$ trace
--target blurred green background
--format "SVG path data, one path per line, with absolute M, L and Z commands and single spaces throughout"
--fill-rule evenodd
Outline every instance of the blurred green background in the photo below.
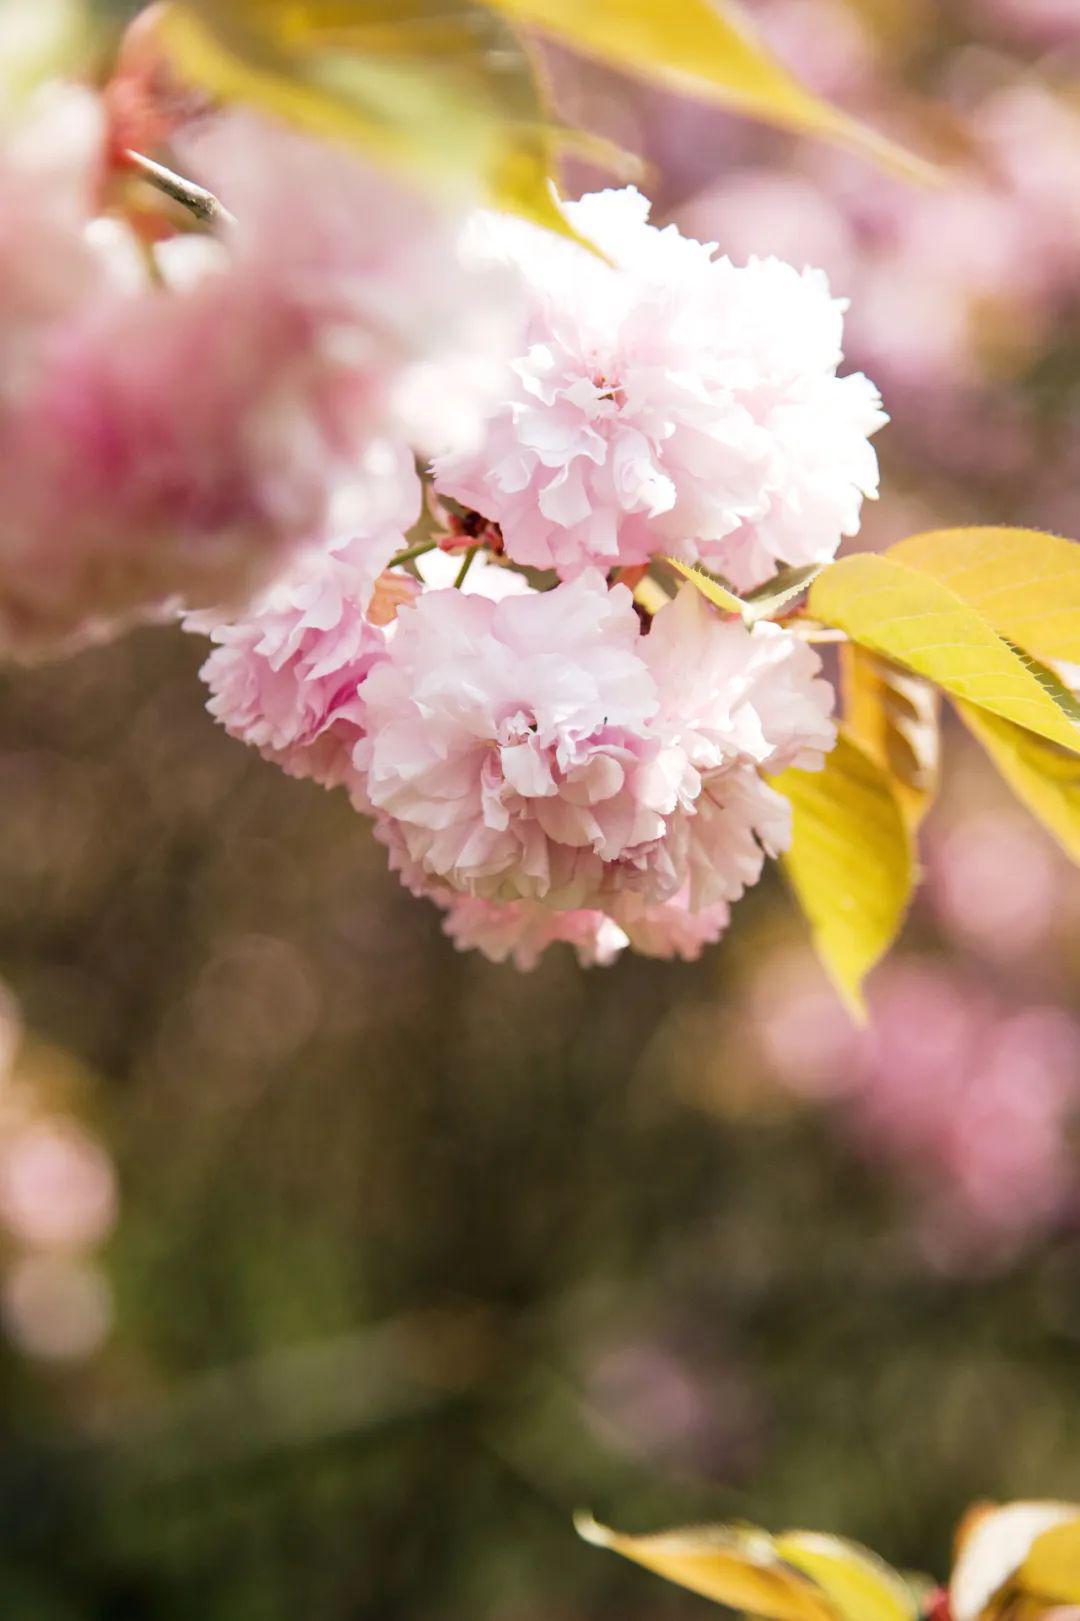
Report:
M 580 1506 L 633 1531 L 705 1517 L 812 1526 L 863 1539 L 899 1565 L 945 1572 L 952 1525 L 973 1497 L 1080 1496 L 1080 1205 L 1074 1187 L 1079 886 L 1046 837 L 1022 820 L 962 738 L 950 737 L 945 794 L 929 828 L 928 885 L 909 926 L 879 1035 L 849 1037 L 775 873 L 740 904 L 730 938 L 693 967 L 634 960 L 586 973 L 559 947 L 529 976 L 454 953 L 430 911 L 403 893 L 345 798 L 288 779 L 225 737 L 204 712 L 196 641 L 163 629 L 0 682 L 0 969 L 12 992 L 0 1109 L 0 1614 L 22 1621 L 353 1621 L 647 1621 L 705 1614 L 706 1604 L 577 1541 L 570 1518 Z M 778 49 L 836 98 L 907 136 L 927 104 L 958 167 L 946 204 L 910 198 L 853 164 L 561 61 L 562 94 L 654 154 L 661 205 L 742 256 L 752 243 L 825 265 L 855 301 L 852 360 L 880 380 L 895 423 L 880 439 L 887 496 L 867 524 L 870 544 L 931 521 L 1010 519 L 1076 533 L 1079 16 L 1044 0 L 924 6 L 762 0 L 753 10 Z M 911 1025 L 922 1035 L 921 1084 L 939 1112 L 909 1131 L 911 1062 L 896 1043 Z M 1026 1159 L 992 1157 L 1034 1095 L 1050 1097 Z M 975 1196 L 967 1153 L 996 1130 Z M 973 1030 L 1012 1032 L 975 1054 Z M 1023 173 L 994 145 L 1004 127 Z

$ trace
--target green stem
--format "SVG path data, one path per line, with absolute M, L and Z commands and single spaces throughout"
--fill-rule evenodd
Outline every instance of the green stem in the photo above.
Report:
M 436 548 L 438 543 L 434 541 L 424 541 L 404 550 L 393 557 L 388 564 L 387 568 L 393 568 L 411 561 L 427 553 Z
M 480 546 L 472 546 L 466 553 L 454 583 L 455 588 L 459 588 L 463 585 L 475 557 L 480 549 Z

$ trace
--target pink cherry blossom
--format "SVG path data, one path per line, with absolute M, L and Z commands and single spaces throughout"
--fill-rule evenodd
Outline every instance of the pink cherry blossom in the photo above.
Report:
M 549 592 L 492 600 L 438 589 L 422 595 L 400 614 L 385 654 L 363 684 L 366 735 L 354 754 L 393 864 L 416 894 L 460 893 L 495 902 L 541 901 L 558 910 L 603 911 L 655 954 L 694 954 L 726 924 L 726 905 L 759 877 L 765 855 L 785 848 L 790 836 L 790 807 L 759 775 L 790 763 L 817 766 L 836 735 L 828 714 L 832 696 L 812 650 L 775 626 L 749 633 L 741 624 L 723 622 L 690 585 L 655 618 L 650 636 L 643 636 L 628 591 L 591 571 Z
M 401 614 L 386 660 L 371 673 L 365 691 L 368 737 L 356 752 L 373 805 L 396 822 L 409 856 L 427 876 L 455 889 L 496 899 L 547 899 L 569 908 L 595 896 L 606 863 L 630 848 L 662 836 L 670 790 L 656 764 L 660 750 L 646 726 L 658 703 L 655 686 L 638 653 L 639 627 L 629 592 L 620 586 L 609 593 L 600 575 L 591 573 L 564 587 L 497 602 L 449 590 L 426 593 Z
M 444 930 L 460 950 L 477 949 L 492 962 L 501 963 L 509 960 L 521 971 L 534 969 L 546 948 L 557 941 L 571 945 L 583 967 L 611 964 L 628 943 L 627 934 L 600 910 L 579 909 L 558 911 L 536 901 L 497 902 L 466 895 L 436 897 L 446 909 Z
M 405 416 L 407 399 L 433 365 L 434 333 L 455 354 L 469 349 L 495 321 L 490 285 L 458 259 L 455 223 L 420 195 L 338 150 L 240 112 L 212 117 L 175 137 L 179 161 L 225 196 L 238 222 L 218 243 L 167 242 L 156 252 L 157 283 L 121 224 L 91 217 L 106 152 L 105 124 L 94 98 L 74 92 L 47 100 L 28 127 L 18 124 L 0 135 L 0 199 L 12 206 L 0 229 L 0 362 L 0 647 L 24 655 L 100 637 L 125 621 L 218 604 L 224 613 L 242 606 L 303 546 L 327 533 L 336 491 L 351 480 L 367 441 Z M 468 419 L 469 388 L 464 384 L 445 419 Z
M 363 805 L 362 791 L 352 764 L 352 751 L 364 732 L 360 685 L 385 648 L 385 629 L 373 622 L 371 610 L 381 574 L 419 514 L 420 488 L 412 458 L 402 447 L 376 443 L 367 453 L 364 484 L 354 497 L 354 527 L 341 538 L 308 548 L 243 617 L 217 624 L 203 615 L 190 618 L 187 628 L 206 631 L 217 645 L 199 672 L 212 693 L 208 708 L 233 736 L 253 746 L 293 776 L 313 778 L 327 787 L 345 784 Z M 420 589 L 408 575 L 395 576 L 408 589 Z M 379 618 L 391 619 L 396 602 L 391 602 Z
M 501 525 L 507 552 L 516 561 L 571 576 L 586 567 L 640 563 L 659 551 L 706 561 L 743 589 L 767 579 L 781 565 L 826 561 L 844 536 L 857 531 L 862 497 L 877 492 L 877 463 L 867 439 L 884 421 L 877 392 L 863 376 L 838 377 L 844 303 L 830 297 L 824 274 L 766 259 L 738 268 L 708 245 L 647 224 L 647 200 L 632 190 L 593 194 L 565 208 L 573 224 L 608 256 L 611 263 L 517 221 L 488 219 L 476 226 L 492 255 L 519 265 L 529 287 L 530 315 L 526 339 L 507 374 L 503 400 L 477 450 L 436 459 L 438 487 Z

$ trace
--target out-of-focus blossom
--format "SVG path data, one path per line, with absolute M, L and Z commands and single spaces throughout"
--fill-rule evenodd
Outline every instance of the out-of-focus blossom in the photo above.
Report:
M 91 1263 L 67 1257 L 29 1255 L 14 1263 L 0 1285 L 0 1313 L 8 1338 L 27 1355 L 47 1361 L 82 1361 L 94 1354 L 107 1338 L 113 1323 L 113 1303 L 108 1281 L 101 1269 Z
M 741 1368 L 710 1355 L 706 1370 L 670 1346 L 654 1340 L 631 1339 L 605 1347 L 589 1360 L 583 1418 L 607 1445 L 637 1456 L 714 1474 L 727 1481 L 741 1476 L 759 1461 L 764 1427 L 761 1395 Z
M 1019 963 L 1048 940 L 1060 915 L 1064 866 L 1048 839 L 1031 820 L 1000 810 L 989 809 L 958 817 L 931 839 L 927 894 L 940 920 L 953 936 L 993 961 Z
M 186 607 L 239 606 L 272 577 L 296 547 L 325 534 L 336 490 L 351 478 L 367 440 L 388 425 L 400 425 L 420 370 L 430 382 L 436 357 L 482 356 L 505 309 L 485 277 L 468 269 L 457 252 L 456 225 L 423 198 L 340 151 L 240 112 L 202 120 L 174 138 L 185 167 L 225 195 L 237 221 L 225 240 L 194 254 L 168 242 L 158 251 L 156 282 L 122 225 L 95 217 L 107 154 L 104 119 L 92 96 L 59 91 L 42 97 L 28 124 L 4 130 L 0 143 L 0 195 L 6 201 L 0 235 L 0 370 L 0 645 L 21 654 L 96 637 L 120 621 Z M 471 379 L 467 366 L 445 423 L 468 422 Z
M 523 313 L 518 273 L 479 254 L 451 211 L 439 211 L 427 196 L 357 159 L 346 149 L 309 139 L 254 114 L 236 112 L 195 122 L 174 143 L 188 168 L 228 204 L 237 220 L 229 235 L 232 258 L 251 280 L 251 293 L 264 299 L 271 293 L 309 317 L 319 358 L 350 385 L 345 410 L 351 446 L 375 433 L 390 433 L 427 452 L 472 447 L 482 428 L 482 415 L 502 386 L 507 355 L 518 342 Z
M 735 170 L 679 210 L 680 228 L 692 235 L 715 236 L 727 255 L 738 263 L 757 255 L 775 256 L 797 266 L 811 264 L 826 267 L 830 283 L 844 290 L 850 285 L 856 251 L 855 234 L 838 203 L 827 191 L 807 178 L 763 165 Z
M 492 254 L 519 265 L 531 292 L 527 340 L 506 376 L 505 401 L 475 452 L 436 460 L 439 487 L 500 525 L 508 554 L 517 561 L 571 576 L 588 566 L 640 563 L 659 551 L 708 562 L 743 589 L 767 579 L 780 565 L 826 561 L 858 526 L 862 497 L 877 492 L 877 462 L 868 438 L 884 421 L 877 392 L 864 376 L 840 377 L 843 302 L 831 299 L 824 275 L 769 259 L 737 267 L 707 245 L 649 225 L 647 201 L 632 189 L 594 194 L 565 207 L 574 225 L 606 254 L 612 263 L 514 220 L 483 221 Z
M 862 1034 L 851 1029 L 834 998 L 831 1019 L 823 997 L 812 1001 L 809 987 L 793 1009 L 770 971 L 762 980 L 760 1017 L 765 1048 L 782 1080 L 799 1091 L 835 1096 L 840 1127 L 868 1158 L 890 1164 L 919 1192 L 922 1205 L 920 1225 L 925 1247 L 941 1264 L 954 1265 L 1010 1252 L 1063 1216 L 1075 1203 L 1078 1177 L 1068 1140 L 1069 1123 L 1080 1107 L 1080 1027 L 1069 1014 L 1050 1006 L 1015 1007 L 998 1002 L 990 992 L 936 965 L 900 961 L 881 970 L 872 994 L 872 1026 Z M 814 1010 L 807 1043 L 778 1039 L 775 1031 L 809 1006 Z
M 1080 45 L 1080 22 L 1074 0 L 976 0 L 976 11 L 989 22 L 998 26 L 1010 37 L 1035 46 Z
M 0 1139 L 0 1220 L 10 1233 L 27 1246 L 40 1249 L 78 1249 L 96 1246 L 107 1236 L 117 1217 L 117 1192 L 110 1158 L 96 1141 L 71 1120 L 45 1118 L 34 1120 Z
M 104 121 L 99 102 L 89 90 L 52 84 L 36 94 L 17 123 L 0 131 L 0 344 L 5 361 L 0 376 L 0 403 L 16 393 L 44 328 L 88 298 L 105 293 L 108 283 L 108 262 L 93 249 L 86 232 L 95 211 L 99 184 Z
M 369 448 L 350 533 L 305 551 L 242 618 L 218 624 L 193 615 L 188 628 L 207 631 L 217 645 L 200 671 L 212 694 L 207 707 L 231 735 L 253 746 L 295 777 L 310 777 L 329 787 L 344 783 L 359 791 L 351 763 L 353 748 L 363 733 L 360 685 L 385 645 L 384 627 L 415 582 L 405 575 L 379 580 L 394 554 L 405 547 L 405 534 L 419 515 L 420 489 L 412 458 L 403 448 L 381 443 Z M 404 597 L 392 588 L 391 579 L 407 583 Z
M 832 743 L 831 694 L 812 649 L 775 627 L 723 622 L 689 586 L 642 637 L 629 592 L 590 572 L 554 590 L 496 601 L 449 591 L 425 593 L 400 614 L 384 660 L 372 670 L 363 688 L 366 734 L 354 756 L 396 868 L 416 893 L 458 894 L 495 903 L 538 902 L 580 915 L 573 939 L 600 925 L 587 914 L 606 911 L 641 949 L 661 955 L 695 955 L 726 923 L 728 903 L 759 877 L 766 853 L 784 849 L 790 835 L 790 807 L 758 774 L 790 764 L 815 767 Z M 459 939 L 491 937 L 493 954 L 507 955 L 520 933 L 531 956 L 535 934 L 532 912 L 464 910 L 447 925 Z

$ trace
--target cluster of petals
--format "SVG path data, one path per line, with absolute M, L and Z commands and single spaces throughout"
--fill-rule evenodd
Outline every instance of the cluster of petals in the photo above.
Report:
M 591 570 L 547 592 L 527 591 L 495 600 L 477 593 L 429 589 L 400 611 L 383 655 L 362 684 L 364 732 L 353 759 L 392 862 L 408 886 L 447 907 L 447 932 L 495 957 L 528 962 L 549 939 L 569 939 L 585 960 L 602 961 L 627 942 L 653 954 L 693 956 L 724 928 L 729 904 L 759 878 L 765 858 L 786 848 L 790 835 L 790 807 L 763 778 L 792 764 L 813 769 L 833 743 L 832 695 L 813 650 L 781 628 L 725 622 L 688 586 L 643 635 L 630 593 Z
M 328 787 L 344 785 L 362 807 L 362 787 L 352 765 L 352 753 L 364 730 L 360 686 L 384 648 L 386 626 L 415 583 L 405 574 L 386 575 L 384 571 L 419 515 L 420 484 L 412 459 L 402 448 L 378 441 L 368 449 L 359 486 L 349 494 L 351 526 L 334 539 L 309 546 L 241 616 L 222 621 L 215 615 L 189 615 L 186 628 L 207 633 L 216 645 L 199 672 L 212 693 L 207 708 L 232 736 L 254 747 L 292 776 L 311 778 Z
M 527 286 L 528 322 L 519 353 L 507 369 L 503 398 L 477 447 L 439 457 L 434 466 L 439 488 L 500 525 L 508 554 L 520 564 L 555 569 L 565 579 L 591 566 L 635 565 L 664 552 L 709 565 L 743 590 L 761 583 L 783 566 L 826 562 L 859 524 L 862 498 L 877 494 L 877 461 L 868 439 L 885 420 L 876 388 L 862 375 L 840 376 L 844 301 L 831 298 L 824 273 L 765 258 L 737 266 L 706 244 L 648 224 L 648 201 L 632 188 L 589 195 L 564 207 L 576 230 L 598 247 L 600 254 L 512 219 L 484 218 L 475 224 L 477 251 L 518 266 Z
M 0 135 L 0 644 L 8 653 L 39 653 L 96 637 L 118 623 L 186 607 L 242 606 L 311 538 L 327 533 L 334 499 L 373 435 L 400 422 L 436 352 L 435 332 L 483 352 L 484 333 L 469 325 L 468 311 L 498 307 L 454 255 L 455 227 L 449 216 L 349 155 L 245 113 L 206 116 L 174 135 L 172 161 L 227 202 L 236 222 L 213 238 L 180 235 L 150 246 L 102 208 L 111 148 L 103 104 L 90 90 L 47 83 Z

